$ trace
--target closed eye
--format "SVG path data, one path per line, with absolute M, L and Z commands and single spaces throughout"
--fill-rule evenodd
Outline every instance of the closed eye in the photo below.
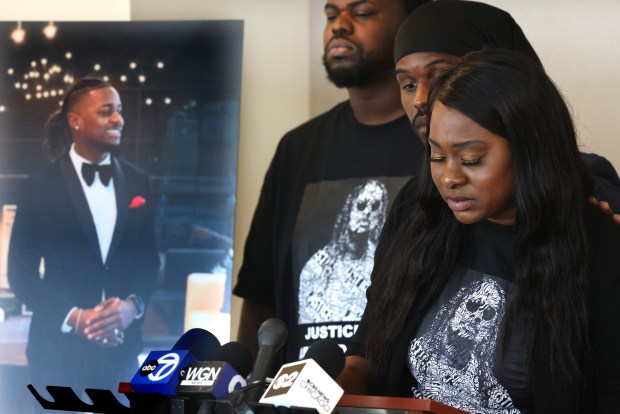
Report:
M 481 160 L 481 158 L 477 158 L 475 159 L 465 159 L 461 161 L 461 164 L 464 166 L 472 166 L 479 165 Z
M 372 16 L 377 14 L 377 12 L 376 8 L 371 5 L 367 3 L 360 3 L 352 8 L 351 11 L 353 15 L 357 18 L 364 19 Z
M 332 5 L 326 5 L 324 9 L 325 15 L 327 21 L 332 21 L 336 19 L 339 13 L 340 12 L 338 8 Z

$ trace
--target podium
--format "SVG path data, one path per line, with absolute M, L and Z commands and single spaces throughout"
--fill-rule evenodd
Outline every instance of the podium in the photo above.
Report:
M 334 413 L 345 414 L 363 413 L 370 414 L 467 414 L 466 412 L 429 399 L 420 399 L 396 397 L 386 397 L 344 394 L 341 398 Z
M 130 401 L 132 407 L 127 407 L 119 403 L 110 391 L 93 389 L 87 389 L 86 394 L 92 399 L 92 404 L 83 402 L 71 388 L 48 386 L 47 389 L 54 401 L 44 400 L 31 384 L 27 386 L 44 409 L 51 410 L 60 410 L 109 414 L 232 414 L 239 412 L 234 403 L 228 400 L 211 400 L 178 396 L 166 396 L 159 394 L 135 393 L 129 383 L 120 383 L 119 392 L 125 394 Z M 354 395 L 344 394 L 332 414 L 467 414 L 466 412 L 440 403 L 432 400 L 424 399 Z M 247 403 L 246 407 L 250 408 L 255 414 L 308 414 L 317 413 L 314 409 L 299 407 L 276 407 L 270 404 L 252 403 Z
M 389 397 L 358 395 L 344 394 L 339 401 L 333 414 L 469 414 L 466 412 L 458 409 L 429 399 L 420 399 L 397 397 Z M 297 407 L 293 407 L 287 410 L 278 409 L 268 404 L 257 404 L 251 404 L 251 406 L 257 414 L 281 413 L 286 412 L 289 414 L 316 413 L 315 409 L 308 409 Z M 127 383 L 121 383 L 118 391 L 126 394 L 133 392 L 131 386 Z M 225 409 L 220 412 L 227 412 Z

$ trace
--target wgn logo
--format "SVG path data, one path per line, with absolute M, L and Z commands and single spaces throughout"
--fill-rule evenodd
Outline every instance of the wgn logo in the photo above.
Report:
M 203 366 L 198 366 L 194 364 L 188 367 L 186 374 L 183 369 L 182 376 L 182 380 L 181 385 L 197 385 L 212 386 L 215 382 L 220 374 L 222 370 L 222 366 L 211 366 L 207 365 Z
M 175 371 L 180 361 L 179 355 L 175 353 L 168 353 L 155 360 L 148 361 L 140 368 L 140 376 L 148 376 L 149 380 L 156 382 L 165 379 Z
M 290 389 L 306 364 L 304 363 L 298 364 L 286 367 L 283 367 L 278 375 L 273 381 L 269 389 L 263 398 L 267 398 L 275 396 L 280 395 L 286 394 Z

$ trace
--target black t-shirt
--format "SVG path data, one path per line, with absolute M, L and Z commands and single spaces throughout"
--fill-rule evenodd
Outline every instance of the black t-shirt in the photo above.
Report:
M 522 414 L 568 412 L 591 413 L 603 413 L 616 412 L 620 393 L 620 356 L 617 345 L 620 340 L 620 302 L 617 298 L 620 287 L 620 268 L 617 264 L 617 254 L 620 249 L 620 228 L 596 208 L 586 203 L 584 207 L 584 219 L 588 249 L 587 261 L 588 273 L 588 304 L 590 352 L 587 360 L 588 372 L 572 382 L 559 373 L 553 373 L 550 366 L 550 341 L 548 328 L 542 322 L 534 334 L 535 339 L 528 371 L 519 368 L 523 361 L 518 342 L 519 338 L 510 338 L 504 359 L 498 364 L 498 352 L 494 352 L 492 373 L 496 380 L 507 390 L 512 401 Z M 366 384 L 371 395 L 399 396 L 411 396 L 412 387 L 416 385 L 408 369 L 408 353 L 413 336 L 419 332 L 424 335 L 419 328 L 428 312 L 424 311 L 426 307 L 415 301 L 401 335 L 397 338 L 386 364 L 386 373 Z M 476 267 L 483 274 L 494 275 L 493 280 L 497 281 L 506 277 L 497 277 L 510 273 L 512 268 L 510 255 L 505 255 L 505 260 L 484 260 L 485 256 L 492 254 L 494 250 L 502 250 L 502 243 L 511 244 L 509 236 L 504 239 L 500 233 L 483 231 L 477 234 L 492 238 L 483 248 L 476 241 L 476 232 L 469 233 L 460 253 L 458 261 L 462 269 Z M 401 191 L 387 220 L 377 250 L 376 261 L 387 260 L 385 245 L 410 213 L 413 206 L 414 184 L 413 179 Z M 347 355 L 363 356 L 368 332 L 367 319 L 363 318 L 356 334 L 350 344 Z M 513 333 L 523 333 L 534 327 L 525 327 L 518 321 L 510 327 Z M 527 381 L 527 393 L 523 392 L 523 381 Z M 484 223 L 490 230 L 495 226 Z
M 349 102 L 343 102 L 320 116 L 287 133 L 281 141 L 267 173 L 245 246 L 243 263 L 234 293 L 257 304 L 276 310 L 276 315 L 288 325 L 288 339 L 284 349 L 286 362 L 300 359 L 309 345 L 317 339 L 330 338 L 346 347 L 356 329 L 366 303 L 365 291 L 370 281 L 375 246 L 390 204 L 404 183 L 416 173 L 421 157 L 422 147 L 405 116 L 383 125 L 367 126 L 355 121 Z
M 522 348 L 522 331 L 515 328 L 505 345 L 503 339 L 507 309 L 514 295 L 515 280 L 513 264 L 514 226 L 504 226 L 485 221 L 466 226 L 457 265 L 438 297 L 429 307 L 408 348 L 408 367 L 415 381 L 413 396 L 420 398 L 429 398 L 471 412 L 490 414 L 516 414 L 521 412 L 516 407 L 523 407 L 527 402 L 527 376 Z

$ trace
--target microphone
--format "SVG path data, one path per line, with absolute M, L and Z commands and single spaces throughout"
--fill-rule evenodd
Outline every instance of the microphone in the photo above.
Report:
M 171 350 L 187 350 L 195 356 L 199 360 L 211 360 L 220 347 L 220 342 L 213 334 L 206 330 L 199 328 L 193 328 L 184 333 L 174 345 Z
M 252 355 L 248 348 L 240 342 L 229 342 L 216 351 L 213 358 L 215 360 L 228 362 L 242 377 L 247 378 L 252 368 Z
M 280 349 L 287 339 L 287 329 L 285 323 L 278 319 L 274 318 L 269 318 L 262 323 L 258 331 L 258 341 L 259 349 L 255 363 L 249 381 L 249 385 L 258 382 L 262 383 L 266 380 L 267 374 L 273 363 L 276 352 Z M 257 386 L 248 391 L 248 401 L 257 401 L 261 394 L 262 387 Z
M 306 354 L 307 359 L 283 365 L 260 400 L 260 403 L 272 404 L 276 406 L 312 408 L 323 414 L 329 414 L 334 410 L 344 391 L 334 380 L 340 373 L 345 365 L 345 354 L 338 344 L 329 340 L 318 340 L 311 345 Z
M 191 363 L 180 371 L 180 383 L 176 390 L 178 395 L 199 397 L 213 399 L 221 399 L 227 396 L 232 392 L 246 385 L 246 378 L 251 369 L 252 357 L 250 351 L 242 344 L 238 342 L 231 342 L 222 346 L 213 356 L 213 361 L 197 361 Z
M 304 359 L 313 359 L 331 378 L 335 380 L 345 367 L 346 361 L 345 355 L 341 347 L 336 342 L 326 339 L 322 339 L 314 342 L 309 348 L 305 355 Z
M 160 393 L 166 395 L 175 395 L 175 390 L 179 381 L 179 374 L 182 369 L 198 359 L 211 359 L 215 351 L 220 345 L 219 340 L 212 334 L 204 329 L 194 328 L 184 333 L 170 351 L 151 351 L 144 362 L 130 382 L 131 387 L 138 393 Z

